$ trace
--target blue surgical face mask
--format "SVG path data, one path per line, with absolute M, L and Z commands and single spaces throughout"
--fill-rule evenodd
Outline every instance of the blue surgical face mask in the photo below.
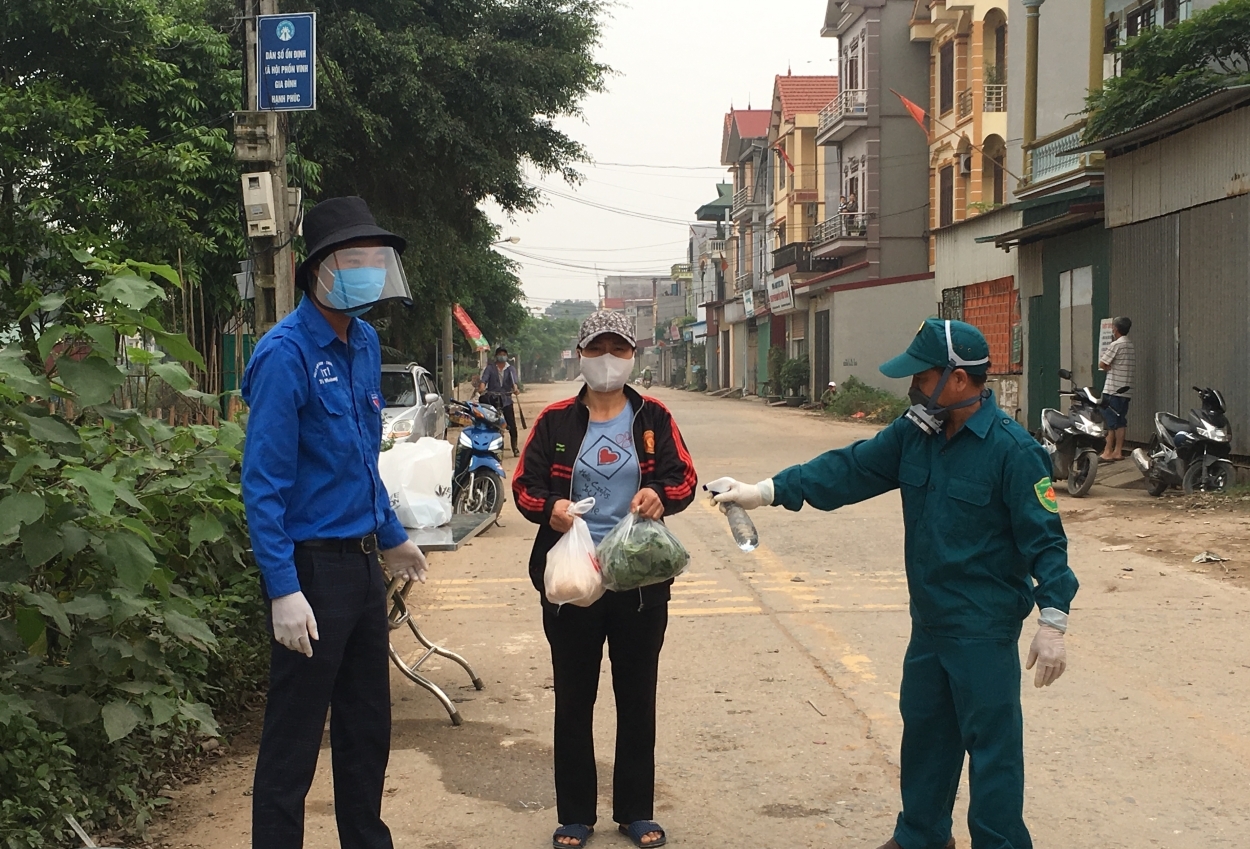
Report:
M 327 305 L 354 317 L 358 317 L 368 311 L 381 295 L 385 286 L 387 273 L 386 268 L 364 266 L 352 268 L 335 269 L 333 273 L 333 287 L 326 296 Z

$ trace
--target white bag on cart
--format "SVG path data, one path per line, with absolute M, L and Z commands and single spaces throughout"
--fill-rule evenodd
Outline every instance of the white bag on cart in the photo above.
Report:
M 595 500 L 593 496 L 570 505 L 569 511 L 574 517 L 572 528 L 548 551 L 544 575 L 544 587 L 547 600 L 556 605 L 571 604 L 581 607 L 589 607 L 603 595 L 605 590 L 602 576 L 595 553 L 595 546 L 587 525 L 582 516 L 594 508 Z
M 453 514 L 452 498 L 453 446 L 448 442 L 430 437 L 424 437 L 415 442 L 402 442 L 381 453 L 378 462 L 379 472 L 393 508 L 401 524 L 406 528 L 431 528 L 449 523 Z

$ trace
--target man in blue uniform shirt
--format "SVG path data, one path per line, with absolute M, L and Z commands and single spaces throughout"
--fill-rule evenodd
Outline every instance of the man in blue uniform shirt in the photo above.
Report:
M 382 409 L 380 351 L 377 333 L 358 317 L 379 302 L 396 299 L 412 303 L 399 258 L 405 240 L 378 227 L 362 198 L 324 200 L 307 213 L 303 227 L 310 254 L 297 270 L 296 282 L 305 294 L 297 308 L 260 339 L 247 368 L 241 390 L 250 408 L 242 474 L 243 493 L 253 548 L 269 604 L 273 636 L 269 690 L 253 790 L 253 848 L 298 849 L 303 843 L 304 801 L 312 781 L 329 709 L 336 821 L 343 849 L 391 849 L 393 841 L 379 813 L 390 742 L 389 640 L 385 581 L 378 558 L 380 551 L 392 576 L 424 581 L 426 561 L 395 516 L 378 472 Z
M 726 477 L 708 484 L 719 503 L 736 502 L 748 509 L 774 504 L 798 511 L 805 502 L 826 511 L 898 489 L 902 492 L 906 564 L 912 626 L 903 672 L 899 706 L 904 725 L 901 756 L 901 810 L 893 837 L 880 849 L 942 849 L 953 846 L 952 812 L 965 752 L 970 760 L 969 828 L 974 849 L 1031 849 L 1031 838 L 1023 820 L 1024 766 L 1018 642 L 1022 623 L 1036 605 L 1040 610 L 1039 628 L 1027 656 L 1037 687 L 1049 685 L 1063 673 L 1066 664 L 1063 639 L 1077 580 L 1068 566 L 1066 541 L 1049 475 L 1049 458 L 1027 431 L 1002 412 L 984 387 L 990 353 L 983 335 L 968 323 L 930 319 L 923 324 L 905 353 L 880 366 L 888 378 L 912 377 L 910 410 L 875 437 L 823 455 L 752 486 Z

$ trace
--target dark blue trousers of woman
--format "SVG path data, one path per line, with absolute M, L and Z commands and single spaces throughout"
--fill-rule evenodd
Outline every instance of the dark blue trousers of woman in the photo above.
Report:
M 272 642 L 268 699 L 254 782 L 252 846 L 256 849 L 302 849 L 305 799 L 314 777 L 326 719 L 329 710 L 335 812 L 341 849 L 392 849 L 391 835 L 380 814 L 390 744 L 389 629 L 386 614 L 386 588 L 376 554 L 361 553 L 358 541 L 355 550 L 330 551 L 297 545 L 295 559 L 300 585 L 316 617 L 319 635 L 310 658 Z

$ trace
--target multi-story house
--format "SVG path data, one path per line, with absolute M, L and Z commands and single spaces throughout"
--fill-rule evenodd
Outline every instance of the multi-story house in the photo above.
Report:
M 995 0 L 975 0 L 970 4 L 935 0 L 927 4 L 917 1 L 910 29 L 912 41 L 930 47 L 929 98 L 930 230 L 945 227 L 1006 202 L 1007 72 L 1007 16 Z
M 905 392 L 906 385 L 883 378 L 876 368 L 896 348 L 905 347 L 920 320 L 935 312 L 926 229 L 929 205 L 927 139 L 893 91 L 921 104 L 928 101 L 929 45 L 911 42 L 909 28 L 913 10 L 912 0 L 828 0 L 821 35 L 838 39 L 839 93 L 818 113 L 816 144 L 826 148 L 825 214 L 809 236 L 812 260 L 827 260 L 835 267 L 793 286 L 793 298 L 807 301 L 813 392 L 829 381 L 855 376 L 871 384 Z
M 830 148 L 817 145 L 816 140 L 820 111 L 838 96 L 837 76 L 794 76 L 789 74 L 775 78 L 768 142 L 772 157 L 773 175 L 770 187 L 772 213 L 772 272 L 763 282 L 765 288 L 752 296 L 757 329 L 757 373 L 767 373 L 769 348 L 780 347 L 785 358 L 807 356 L 808 298 L 794 296 L 794 290 L 822 272 L 834 269 L 835 261 L 812 257 L 811 244 L 817 226 L 827 218 L 828 160 L 832 159 Z
M 1001 6 L 989 0 L 960 4 L 936 1 L 915 4 L 910 29 L 912 42 L 929 47 L 929 96 L 924 105 L 929 115 L 929 227 L 939 316 L 972 322 L 982 330 L 991 346 L 991 385 L 1001 408 L 1013 414 L 1020 408 L 1020 374 L 1023 369 L 1021 314 L 1015 256 L 975 240 L 1019 225 L 1020 213 L 1005 207 L 1011 195 L 1006 157 L 1008 48 L 1007 17 Z
M 721 153 L 721 164 L 729 169 L 734 187 L 731 211 L 731 229 L 727 246 L 727 280 L 732 283 L 709 318 L 709 334 L 713 324 L 719 335 L 716 346 L 719 357 L 717 369 L 720 387 L 755 393 L 757 389 L 755 361 L 758 338 L 754 317 L 754 292 L 764 290 L 766 276 L 771 270 L 772 247 L 767 226 L 771 218 L 771 157 L 766 144 L 772 110 L 731 110 L 725 117 Z
M 707 388 L 712 391 L 722 388 L 719 366 L 719 334 L 716 322 L 723 307 L 726 289 L 726 277 L 729 269 L 728 248 L 731 223 L 733 185 L 720 182 L 717 186 L 717 199 L 699 207 L 695 217 L 700 223 L 692 225 L 688 250 L 688 261 L 691 267 L 691 283 L 688 301 L 688 314 L 694 316 L 696 321 L 690 328 L 690 341 L 693 345 L 704 344 L 704 354 L 701 363 Z

